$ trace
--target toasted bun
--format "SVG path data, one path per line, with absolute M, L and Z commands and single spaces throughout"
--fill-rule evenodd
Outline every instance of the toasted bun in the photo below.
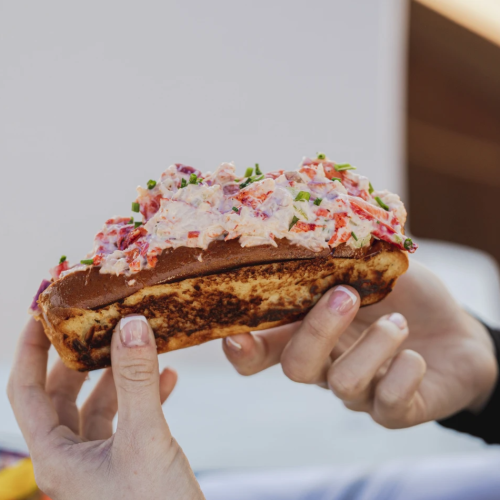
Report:
M 137 273 L 135 285 L 128 285 L 124 278 L 99 273 L 97 268 L 70 274 L 52 284 L 39 298 L 40 314 L 37 318 L 42 321 L 47 335 L 68 367 L 82 371 L 99 369 L 110 365 L 110 343 L 113 330 L 122 317 L 133 314 L 143 314 L 155 332 L 158 354 L 200 344 L 207 341 L 240 333 L 271 328 L 302 319 L 328 289 L 339 284 L 351 285 L 360 293 L 362 306 L 378 302 L 391 291 L 397 278 L 408 269 L 408 258 L 406 253 L 385 242 L 375 240 L 369 247 L 355 251 L 347 247 L 315 254 L 300 247 L 280 241 L 277 248 L 270 246 L 246 249 L 218 241 L 206 250 L 180 248 L 166 255 L 159 264 L 156 276 L 148 272 Z

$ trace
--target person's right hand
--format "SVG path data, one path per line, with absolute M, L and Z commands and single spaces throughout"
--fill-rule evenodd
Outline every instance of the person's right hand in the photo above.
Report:
M 87 375 L 69 369 L 59 360 L 46 378 L 48 352 L 50 344 L 43 331 L 41 324 L 31 319 L 22 333 L 8 386 L 8 394 L 17 420 L 28 445 L 33 463 L 37 485 L 54 500 L 74 500 L 153 499 L 192 500 L 204 498 L 183 452 L 169 431 L 161 406 L 175 386 L 176 374 L 168 369 L 159 375 L 156 346 L 153 332 L 143 316 L 131 316 L 121 320 L 113 335 L 111 346 L 112 369 L 107 369 L 80 412 L 76 405 L 76 398 Z M 118 410 L 117 432 L 112 432 L 112 420 Z
M 242 334 L 226 338 L 223 345 L 225 353 L 238 372 L 249 376 L 280 362 L 285 375 L 294 381 L 328 387 L 341 399 L 347 408 L 369 413 L 375 421 L 388 428 L 402 428 L 449 416 L 463 409 L 478 412 L 485 405 L 497 381 L 498 369 L 493 343 L 485 327 L 461 308 L 435 275 L 416 262 L 412 262 L 409 271 L 399 279 L 392 293 L 383 302 L 359 310 L 360 298 L 353 288 L 341 286 L 328 291 L 301 322 L 254 334 Z

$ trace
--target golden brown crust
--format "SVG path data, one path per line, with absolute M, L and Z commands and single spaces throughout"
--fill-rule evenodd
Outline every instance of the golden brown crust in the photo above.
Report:
M 396 280 L 408 267 L 408 255 L 389 244 L 377 240 L 363 257 L 340 257 L 330 254 L 299 260 L 285 260 L 264 264 L 247 265 L 215 274 L 192 277 L 173 282 L 147 286 L 126 297 L 109 304 L 92 308 L 59 306 L 53 303 L 53 294 L 45 292 L 41 295 L 39 303 L 42 313 L 38 318 L 43 322 L 46 333 L 67 366 L 83 371 L 101 368 L 110 365 L 109 348 L 112 332 L 121 317 L 132 314 L 145 314 L 155 333 L 159 353 L 196 345 L 210 340 L 244 332 L 266 329 L 302 319 L 327 289 L 339 284 L 349 284 L 360 292 L 362 305 L 372 304 L 384 298 L 392 289 Z

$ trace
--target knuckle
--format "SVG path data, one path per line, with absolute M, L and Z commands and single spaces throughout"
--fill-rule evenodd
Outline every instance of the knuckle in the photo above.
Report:
M 388 389 L 378 391 L 377 398 L 378 402 L 386 411 L 391 412 L 395 412 L 399 411 L 406 406 L 407 402 L 405 398 L 396 392 Z
M 119 375 L 125 383 L 130 383 L 136 385 L 146 385 L 152 381 L 156 366 L 150 359 L 135 359 L 128 361 L 122 362 L 119 367 Z
M 315 340 L 323 343 L 329 340 L 329 336 L 330 337 L 328 328 L 325 327 L 325 323 L 321 322 L 313 314 L 305 319 L 303 325 L 305 332 Z
M 298 383 L 311 384 L 315 383 L 315 378 L 313 374 L 308 373 L 301 364 L 289 359 L 285 358 L 282 362 L 282 370 L 286 377 L 293 381 Z
M 343 405 L 348 409 L 355 412 L 363 412 L 368 413 L 371 409 L 371 402 L 367 401 L 361 401 L 363 402 L 355 401 L 342 401 Z
M 362 388 L 360 382 L 354 378 L 346 376 L 338 375 L 334 375 L 330 377 L 329 382 L 331 389 L 337 397 L 343 400 L 350 400 L 355 399 L 358 394 L 362 392 Z
M 385 414 L 381 415 L 378 411 L 371 414 L 372 419 L 378 424 L 387 429 L 394 430 L 406 428 L 410 426 L 408 419 L 404 416 L 397 418 L 392 418 Z
M 237 372 L 239 374 L 246 377 L 253 375 L 265 369 L 266 368 L 265 361 L 261 357 L 251 353 L 245 354 L 245 352 L 240 359 L 236 360 L 229 360 Z
M 246 364 L 242 364 L 238 365 L 237 364 L 233 364 L 238 374 L 239 374 L 246 377 L 253 375 L 259 371 L 257 370 L 256 370 L 252 367 Z

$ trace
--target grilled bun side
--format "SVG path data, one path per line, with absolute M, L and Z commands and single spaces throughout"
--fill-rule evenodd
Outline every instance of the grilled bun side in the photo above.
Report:
M 363 306 L 378 302 L 391 291 L 398 277 L 408 269 L 408 258 L 406 253 L 385 242 L 376 241 L 360 251 L 341 247 L 337 251 L 311 255 L 301 254 L 292 259 L 294 250 L 304 252 L 300 247 L 290 248 L 283 246 L 283 255 L 274 254 L 269 263 L 253 263 L 251 258 L 234 259 L 229 252 L 218 254 L 221 259 L 226 255 L 226 265 L 201 267 L 197 271 L 173 272 L 159 284 L 148 284 L 148 278 L 141 277 L 139 289 L 132 289 L 127 296 L 122 296 L 127 289 L 120 288 L 119 297 L 110 302 L 109 297 L 116 297 L 116 292 L 107 288 L 100 297 L 100 304 L 88 302 L 97 300 L 95 294 L 100 288 L 91 288 L 91 295 L 84 292 L 85 283 L 77 273 L 71 274 L 54 283 L 40 296 L 39 305 L 41 313 L 37 318 L 43 322 L 45 332 L 68 367 L 82 371 L 99 369 L 110 365 L 110 343 L 113 330 L 121 317 L 132 314 L 142 314 L 148 319 L 155 333 L 158 353 L 165 352 L 200 344 L 210 340 L 240 333 L 266 329 L 300 320 L 329 288 L 339 284 L 349 284 L 359 292 Z M 110 275 L 87 275 L 87 283 L 94 282 L 114 281 Z M 185 256 L 195 249 L 183 248 L 173 251 Z M 203 258 L 207 264 L 209 252 L 205 250 Z M 254 261 L 258 251 L 254 246 Z M 78 285 L 80 289 L 70 293 Z

